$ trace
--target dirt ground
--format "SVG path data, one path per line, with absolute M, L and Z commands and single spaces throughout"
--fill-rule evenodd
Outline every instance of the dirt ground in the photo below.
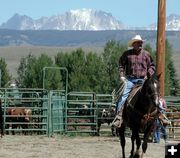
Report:
M 7 135 L 0 139 L 0 158 L 11 158 L 9 157 L 18 158 L 121 158 L 121 150 L 118 137 L 73 137 L 55 136 L 49 138 L 45 136 L 25 136 L 17 135 L 13 136 L 11 135 Z M 146 158 L 165 158 L 165 147 L 163 139 L 160 144 L 149 143 L 148 149 L 146 154 Z M 128 158 L 131 146 L 129 137 L 126 140 L 126 154 Z

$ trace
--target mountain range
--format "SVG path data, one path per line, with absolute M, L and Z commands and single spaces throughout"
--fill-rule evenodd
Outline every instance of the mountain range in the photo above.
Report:
M 36 20 L 35 20 L 30 17 L 26 15 L 21 15 L 17 13 L 15 14 L 9 19 L 5 22 L 0 25 L 0 29 L 5 29 L 24 30 L 87 30 L 91 31 L 104 30 L 155 30 L 157 29 L 157 25 L 156 23 L 152 24 L 147 25 L 149 26 L 143 27 L 131 27 L 127 26 L 120 21 L 113 17 L 111 13 L 107 13 L 107 12 L 90 9 L 79 9 L 75 10 L 71 10 L 60 15 L 57 15 L 49 17 L 42 17 Z M 173 14 L 169 16 L 168 16 L 166 20 L 166 30 L 180 31 L 180 15 Z
M 111 13 L 107 13 L 103 11 L 99 11 L 90 9 L 82 9 L 78 10 L 72 10 L 63 14 L 49 17 L 41 17 L 40 19 L 34 20 L 30 16 L 16 14 L 4 23 L 0 25 L 0 46 L 43 46 L 70 47 L 103 47 L 107 41 L 111 40 L 115 40 L 127 44 L 128 40 L 138 33 L 146 40 L 146 43 L 148 43 L 154 48 L 156 47 L 157 27 L 155 23 L 151 24 L 146 27 L 129 27 L 124 24 L 113 17 Z M 166 24 L 166 37 L 174 49 L 180 50 L 180 16 L 174 14 L 167 17 Z

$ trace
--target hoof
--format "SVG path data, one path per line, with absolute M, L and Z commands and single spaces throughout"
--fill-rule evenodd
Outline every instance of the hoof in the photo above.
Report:
M 136 154 L 135 154 L 133 158 L 140 158 L 140 155 Z

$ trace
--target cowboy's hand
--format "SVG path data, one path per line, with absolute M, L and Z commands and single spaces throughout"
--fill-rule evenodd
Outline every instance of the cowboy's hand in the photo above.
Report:
M 119 77 L 121 82 L 125 82 L 126 80 L 126 78 L 124 76 L 124 72 L 120 71 L 119 73 Z
M 125 80 L 127 79 L 123 76 L 119 78 L 121 79 L 120 80 L 123 82 L 127 81 Z

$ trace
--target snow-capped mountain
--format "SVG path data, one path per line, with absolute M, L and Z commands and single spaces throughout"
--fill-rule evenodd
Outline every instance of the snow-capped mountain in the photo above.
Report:
M 173 31 L 179 31 L 180 29 L 180 15 L 174 14 L 172 14 L 166 18 L 166 30 Z M 152 24 L 145 28 L 148 30 L 157 30 L 157 24 L 155 23 L 153 24 Z
M 20 30 L 157 30 L 157 23 L 151 24 L 145 27 L 129 27 L 124 24 L 120 21 L 113 17 L 111 13 L 108 13 L 103 11 L 99 11 L 91 9 L 80 9 L 78 10 L 71 10 L 61 15 L 59 15 L 48 17 L 42 17 L 39 19 L 35 20 L 30 17 L 23 15 L 16 14 L 13 16 L 6 22 L 1 25 L 0 28 Z M 168 15 L 166 22 L 166 30 L 180 31 L 180 15 L 177 15 L 173 14 L 169 16 Z
M 126 27 L 119 21 L 115 19 L 112 15 L 112 14 L 101 11 L 98 11 L 90 9 L 81 9 L 79 10 L 70 10 L 70 11 L 65 13 L 65 14 L 55 16 L 47 17 L 41 17 L 40 19 L 34 20 L 31 18 L 25 15 L 21 16 L 23 15 L 16 14 L 12 17 L 6 22 L 1 25 L 0 28 L 14 29 L 19 30 L 114 30 L 125 29 Z
M 171 15 L 167 18 L 166 26 L 167 30 L 172 30 L 176 31 L 180 30 L 180 15 L 173 14 Z

